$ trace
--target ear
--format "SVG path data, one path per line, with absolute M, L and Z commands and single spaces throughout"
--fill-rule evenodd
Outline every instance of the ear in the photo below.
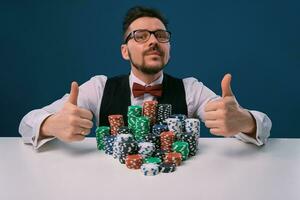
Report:
M 123 59 L 128 60 L 129 60 L 128 50 L 128 46 L 126 44 L 122 44 L 121 47 L 121 52 Z

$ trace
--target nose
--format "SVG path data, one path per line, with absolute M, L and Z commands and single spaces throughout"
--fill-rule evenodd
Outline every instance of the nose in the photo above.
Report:
M 149 46 L 154 44 L 158 44 L 159 43 L 157 39 L 153 33 L 150 35 L 149 41 L 148 39 Z

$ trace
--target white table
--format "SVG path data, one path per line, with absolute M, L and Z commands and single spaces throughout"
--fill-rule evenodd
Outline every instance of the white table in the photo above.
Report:
M 199 199 L 212 200 L 242 200 L 246 199 L 281 200 L 285 199 L 292 200 L 300 200 L 300 139 L 270 139 L 266 146 L 260 148 L 250 144 L 246 144 L 234 138 L 200 138 L 199 143 L 200 150 L 196 156 L 188 160 L 173 173 L 169 174 L 161 174 L 151 177 L 145 176 L 138 170 L 130 170 L 110 156 L 96 150 L 95 138 L 88 138 L 79 143 L 65 143 L 55 140 L 44 146 L 40 152 L 35 152 L 31 146 L 23 144 L 20 138 L 0 138 L 0 200 L 16 199 L 71 200 L 92 200 L 133 199 L 154 200 L 158 199 L 171 200 L 179 199 L 184 200 Z

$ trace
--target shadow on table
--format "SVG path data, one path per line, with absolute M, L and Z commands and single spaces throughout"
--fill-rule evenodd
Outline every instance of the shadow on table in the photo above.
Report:
M 238 143 L 243 143 L 241 144 L 235 144 L 235 143 L 231 146 L 230 147 L 226 146 L 228 148 L 222 148 L 222 152 L 225 156 L 236 157 L 245 157 L 243 156 L 249 157 L 254 156 L 258 154 L 268 154 L 274 157 L 282 158 L 286 158 L 294 155 L 286 152 L 291 152 L 298 151 L 296 150 L 294 145 L 286 145 L 284 141 L 279 140 L 275 140 L 269 139 L 269 140 L 265 145 L 261 146 L 257 146 L 253 144 L 249 143 L 244 143 L 241 141 L 235 141 Z
M 76 155 L 76 156 L 80 155 L 84 155 L 97 152 L 98 151 L 96 147 L 96 146 L 90 144 L 89 142 L 87 146 L 87 143 L 81 142 L 66 143 L 61 141 L 57 139 L 53 139 L 55 140 L 50 141 L 46 144 L 40 147 L 37 152 L 40 153 L 45 153 L 51 151 L 63 151 L 71 155 Z

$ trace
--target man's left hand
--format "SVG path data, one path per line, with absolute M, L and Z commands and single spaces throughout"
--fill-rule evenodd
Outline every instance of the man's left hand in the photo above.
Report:
M 223 79 L 221 83 L 222 91 L 222 98 L 214 101 L 208 102 L 205 107 L 205 111 L 204 116 L 205 126 L 210 129 L 210 132 L 215 135 L 229 137 L 238 134 L 240 131 L 254 138 L 256 134 L 256 124 L 255 120 L 249 112 L 241 107 L 239 105 L 231 89 L 231 84 L 230 86 L 231 78 L 231 74 L 226 74 Z

